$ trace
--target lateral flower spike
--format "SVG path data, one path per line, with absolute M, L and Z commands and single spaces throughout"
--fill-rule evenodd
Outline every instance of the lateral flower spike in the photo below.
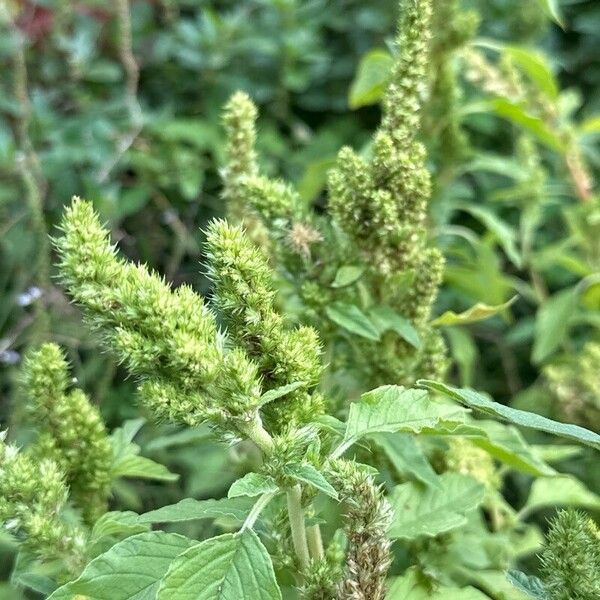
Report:
M 86 395 L 80 389 L 68 390 L 69 373 L 67 361 L 58 345 L 48 343 L 26 355 L 23 367 L 22 388 L 27 400 L 30 419 L 37 429 L 38 439 L 31 452 L 36 456 L 50 458 L 56 462 L 64 473 L 74 502 L 82 511 L 86 522 L 92 523 L 107 510 L 107 502 L 110 494 L 111 478 L 112 448 L 103 422 L 97 408 L 92 405 Z
M 257 364 L 265 388 L 270 389 L 298 382 L 305 382 L 309 388 L 316 384 L 322 371 L 320 342 L 316 331 L 310 327 L 286 328 L 283 317 L 275 310 L 275 293 L 272 282 L 273 274 L 264 253 L 245 236 L 241 227 L 229 225 L 226 221 L 214 220 L 208 229 L 206 247 L 208 262 L 208 274 L 214 284 L 214 305 L 222 315 L 230 336 Z M 311 421 L 323 410 L 322 401 L 319 395 L 309 393 L 306 387 L 293 391 L 283 398 L 264 407 L 267 421 L 277 432 L 292 424 L 298 426 Z
M 67 500 L 68 491 L 61 471 L 56 463 L 50 459 L 36 460 L 18 451 L 16 447 L 5 443 L 6 431 L 0 434 L 0 521 L 5 529 L 22 541 L 23 545 L 41 559 L 47 561 L 59 560 L 64 562 L 66 568 L 71 575 L 76 576 L 81 568 L 84 560 L 85 534 L 76 526 L 67 524 L 61 520 L 60 514 Z
M 134 265 L 118 257 L 107 230 L 102 226 L 90 203 L 76 197 L 66 210 L 62 223 L 63 235 L 54 241 L 61 259 L 60 268 L 62 280 L 73 299 L 83 310 L 86 319 L 101 332 L 107 345 L 140 381 L 140 393 L 143 403 L 158 418 L 194 425 L 207 420 L 216 426 L 235 435 L 238 431 L 237 422 L 248 422 L 256 417 L 261 388 L 256 366 L 243 351 L 226 349 L 224 337 L 218 332 L 214 314 L 189 286 L 181 286 L 175 290 L 163 279 L 143 265 Z

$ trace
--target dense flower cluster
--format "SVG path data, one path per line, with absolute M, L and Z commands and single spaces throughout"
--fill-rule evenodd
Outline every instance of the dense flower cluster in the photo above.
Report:
M 16 447 L 5 443 L 6 432 L 0 434 L 0 521 L 6 530 L 23 537 L 25 546 L 41 559 L 49 561 L 58 560 L 64 561 L 65 567 L 71 575 L 76 575 L 82 565 L 85 537 L 79 529 L 62 521 L 60 514 L 67 500 L 68 491 L 62 474 L 57 464 L 49 459 L 38 460 L 19 452 Z
M 552 600 L 594 600 L 600 596 L 600 532 L 591 518 L 583 513 L 569 509 L 559 512 L 551 524 L 544 550 L 541 557 L 545 585 Z
M 430 2 L 408 2 L 403 12 L 398 35 L 398 52 L 389 87 L 383 101 L 383 121 L 375 135 L 369 157 L 363 157 L 347 146 L 340 151 L 335 167 L 329 173 L 329 214 L 320 216 L 309 208 L 292 186 L 282 181 L 270 179 L 256 172 L 256 154 L 254 148 L 256 111 L 247 97 L 237 92 L 226 107 L 224 117 L 230 152 L 226 175 L 233 171 L 247 174 L 238 178 L 236 202 L 243 201 L 266 225 L 274 250 L 274 260 L 279 271 L 293 283 L 306 307 L 305 320 L 319 324 L 321 334 L 326 340 L 333 333 L 323 326 L 325 306 L 338 298 L 345 302 L 357 296 L 346 289 L 332 291 L 331 284 L 337 269 L 348 261 L 363 262 L 365 269 L 363 278 L 371 295 L 370 304 L 384 303 L 413 324 L 420 334 L 422 345 L 417 351 L 398 338 L 373 347 L 368 343 L 368 372 L 376 362 L 375 372 L 366 374 L 372 384 L 391 380 L 410 385 L 419 376 L 440 377 L 447 365 L 445 344 L 439 334 L 428 325 L 443 273 L 443 257 L 437 249 L 429 246 L 427 240 L 426 216 L 431 187 L 424 146 L 416 139 L 419 129 L 421 108 L 426 95 L 432 9 Z M 344 360 L 339 352 L 336 361 Z M 459 30 L 468 28 L 463 22 Z M 379 360 L 371 360 L 375 352 Z
M 273 308 L 274 292 L 270 284 L 270 272 L 265 259 L 244 236 L 241 228 L 216 221 L 210 228 L 208 238 L 209 266 L 216 288 L 214 303 L 223 315 L 232 335 L 228 338 L 218 330 L 215 314 L 196 293 L 185 285 L 173 290 L 165 281 L 142 265 L 134 265 L 120 258 L 89 203 L 76 198 L 65 214 L 63 226 L 64 235 L 56 240 L 63 281 L 91 324 L 101 330 L 107 343 L 131 372 L 139 377 L 141 397 L 148 408 L 158 417 L 193 425 L 207 420 L 234 433 L 256 419 L 264 384 L 267 389 L 300 381 L 309 386 L 314 385 L 320 372 L 318 337 L 313 330 L 305 327 L 289 331 L 285 329 L 282 318 Z M 315 414 L 317 398 L 298 391 L 285 411 L 287 425 L 308 420 Z M 273 403 L 268 409 L 274 414 L 278 403 Z M 276 430 L 284 426 L 271 421 Z
M 28 402 L 29 415 L 38 433 L 37 441 L 30 451 L 39 459 L 51 458 L 65 474 L 72 500 L 83 513 L 86 521 L 91 522 L 106 511 L 111 483 L 112 448 L 103 422 L 98 411 L 80 389 L 69 390 L 69 374 L 68 365 L 62 352 L 58 346 L 49 343 L 28 354 L 24 362 L 22 380 L 23 390 Z

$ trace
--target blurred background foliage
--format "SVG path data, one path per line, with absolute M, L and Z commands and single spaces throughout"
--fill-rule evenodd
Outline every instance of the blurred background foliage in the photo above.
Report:
M 324 207 L 326 173 L 341 145 L 364 146 L 379 120 L 378 102 L 389 74 L 397 1 L 365 2 L 350 0 L 257 0 L 212 2 L 195 0 L 0 1 L 0 423 L 19 423 L 19 403 L 12 401 L 16 370 L 26 346 L 51 338 L 66 348 L 78 381 L 98 403 L 110 428 L 139 415 L 132 383 L 101 349 L 57 284 L 48 234 L 54 232 L 63 206 L 76 194 L 92 200 L 124 253 L 155 268 L 176 284 L 188 281 L 205 294 L 210 290 L 200 268 L 202 231 L 210 217 L 224 215 L 219 172 L 223 162 L 222 106 L 236 89 L 247 91 L 260 107 L 259 148 L 266 173 L 295 181 L 304 201 Z M 600 4 L 591 0 L 467 0 L 439 3 L 432 60 L 431 91 L 424 116 L 423 142 L 428 146 L 435 187 L 430 219 L 433 235 L 448 261 L 436 313 L 464 311 L 479 301 L 496 306 L 518 296 L 509 308 L 487 320 L 443 326 L 454 361 L 452 380 L 491 393 L 497 400 L 600 430 L 600 202 L 594 181 L 600 168 Z M 204 497 L 221 495 L 238 473 L 247 470 L 234 453 L 206 440 L 205 430 L 145 429 L 137 437 L 144 453 L 185 476 L 174 484 L 121 484 L 113 504 L 122 509 L 146 510 L 186 496 Z M 567 452 L 559 469 L 577 473 L 593 491 L 600 492 L 600 472 L 585 455 L 573 460 Z M 516 479 L 509 497 L 522 497 L 525 483 Z M 203 443 L 201 465 L 194 444 Z

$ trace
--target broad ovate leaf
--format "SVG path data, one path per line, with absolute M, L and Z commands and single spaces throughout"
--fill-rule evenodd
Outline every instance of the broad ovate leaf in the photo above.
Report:
M 415 348 L 420 348 L 421 342 L 418 332 L 410 322 L 410 321 L 393 310 L 391 307 L 383 305 L 373 306 L 369 311 L 369 317 L 374 325 L 378 330 L 381 335 L 388 331 L 392 331 L 396 333 Z
M 588 489 L 584 484 L 574 477 L 570 476 L 552 477 L 544 477 L 534 480 L 526 504 L 519 513 L 521 517 L 540 509 L 557 506 L 575 506 L 591 510 L 600 510 L 600 496 Z
M 484 303 L 477 303 L 467 310 L 461 313 L 457 313 L 451 310 L 445 312 L 430 323 L 434 326 L 450 326 L 467 324 L 483 320 L 502 312 L 510 306 L 516 301 L 517 296 L 515 296 L 508 301 L 502 304 L 496 305 L 488 305 Z
M 438 487 L 440 484 L 439 478 L 427 459 L 425 455 L 414 436 L 409 433 L 382 433 L 374 436 L 373 438 L 376 444 L 381 447 L 396 470 L 403 476 L 409 474 L 414 478 L 427 485 Z
M 387 86 L 390 76 L 394 60 L 388 51 L 380 49 L 374 49 L 367 53 L 361 60 L 355 77 L 351 85 L 349 93 L 349 106 L 354 109 L 379 102 Z
M 351 404 L 346 425 L 343 443 L 335 450 L 334 455 L 339 456 L 348 448 L 361 438 L 365 436 L 377 433 L 400 431 L 418 433 L 424 430 L 431 432 L 443 421 L 446 428 L 452 420 L 452 416 L 457 413 L 453 408 L 431 401 L 425 390 L 409 389 L 399 386 L 388 385 L 377 388 L 362 395 L 360 400 Z
M 346 287 L 356 282 L 360 278 L 364 271 L 364 267 L 355 265 L 343 265 L 337 271 L 334 280 L 330 286 L 334 288 L 341 288 Z
M 262 406 L 287 395 L 288 394 L 306 385 L 306 382 L 294 382 L 269 390 L 261 395 L 259 402 L 261 407 Z
M 528 596 L 537 600 L 550 600 L 550 597 L 542 581 L 538 578 L 533 576 L 529 576 L 522 572 L 517 570 L 509 570 L 506 575 L 509 582 L 516 588 Z
M 228 533 L 202 542 L 194 546 L 175 560 L 162 580 L 156 600 L 234 600 L 246 598 L 254 600 L 281 600 L 282 596 L 276 580 L 270 556 L 256 534 L 250 528 L 235 534 Z
M 309 484 L 329 496 L 335 499 L 338 499 L 338 493 L 327 480 L 324 475 L 313 466 L 306 463 L 292 463 L 284 466 L 283 470 L 286 475 L 303 483 Z
M 278 491 L 278 486 L 276 482 L 271 476 L 263 474 L 251 472 L 233 483 L 230 488 L 228 494 L 229 499 L 242 496 L 254 497 L 267 493 L 272 493 Z
M 180 475 L 171 472 L 163 465 L 145 457 L 134 454 L 124 456 L 113 468 L 112 473 L 114 477 L 129 477 L 162 481 L 176 481 Z M 137 447 L 133 443 L 130 448 Z
M 251 510 L 254 502 L 250 497 L 231 498 L 200 500 L 189 498 L 182 500 L 175 504 L 169 505 L 140 515 L 138 521 L 142 523 L 166 523 L 179 522 L 202 519 L 226 518 L 242 522 Z
M 439 487 L 425 486 L 415 482 L 410 482 L 396 486 L 392 492 L 390 501 L 394 510 L 394 518 L 389 533 L 392 538 L 413 540 L 422 537 L 433 537 L 460 527 L 468 521 L 466 515 L 480 506 L 484 499 L 485 491 L 483 484 L 468 476 L 452 472 L 448 472 L 439 476 Z
M 79 597 L 89 600 L 155 600 L 161 577 L 166 573 L 172 561 L 178 556 L 193 546 L 195 542 L 181 535 L 159 531 L 140 533 L 116 544 L 107 551 L 94 559 L 87 565 L 78 579 L 61 587 L 50 596 L 50 600 L 72 600 Z
M 576 425 L 561 423 L 536 414 L 506 406 L 493 401 L 488 397 L 469 388 L 458 388 L 434 381 L 428 380 L 419 380 L 417 384 L 440 393 L 464 405 L 523 427 L 530 428 L 552 434 L 587 445 L 600 451 L 600 435 Z
M 377 328 L 367 315 L 359 309 L 356 305 L 338 302 L 326 307 L 325 311 L 329 319 L 347 331 L 361 337 L 374 341 L 380 340 L 380 334 Z

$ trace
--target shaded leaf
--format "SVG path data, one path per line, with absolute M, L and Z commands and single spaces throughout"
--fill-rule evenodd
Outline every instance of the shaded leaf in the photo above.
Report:
M 521 571 L 513 570 L 509 570 L 506 575 L 508 581 L 518 589 L 529 596 L 538 600 L 550 600 L 550 598 L 543 583 L 539 578 L 527 575 Z
M 393 331 L 410 344 L 417 349 L 422 345 L 417 331 L 408 319 L 404 318 L 388 306 L 380 305 L 370 308 L 369 313 L 370 319 L 381 335 L 387 331 Z
M 227 517 L 239 521 L 243 521 L 250 511 L 253 505 L 253 499 L 246 497 L 200 500 L 187 498 L 177 503 L 144 513 L 139 516 L 139 523 L 165 523 L 186 521 L 200 519 Z
M 283 469 L 285 474 L 301 482 L 311 485 L 334 499 L 338 499 L 338 493 L 327 480 L 324 475 L 313 466 L 309 464 L 287 464 Z
M 472 587 L 458 588 L 441 585 L 432 590 L 426 579 L 420 575 L 415 568 L 411 568 L 402 576 L 394 579 L 388 592 L 385 596 L 386 600 L 488 600 L 488 597 Z
M 569 322 L 577 303 L 577 288 L 573 287 L 558 292 L 546 300 L 537 311 L 536 317 L 534 342 L 532 354 L 532 361 L 538 365 L 559 348 L 568 332 Z
M 180 554 L 194 545 L 192 540 L 177 534 L 156 531 L 139 534 L 128 538 L 116 544 L 106 552 L 91 561 L 78 579 L 58 589 L 50 596 L 51 600 L 71 600 L 75 597 L 84 597 L 88 600 L 154 600 L 161 578 L 167 571 L 172 561 Z
M 503 304 L 492 306 L 482 303 L 477 303 L 467 310 L 461 313 L 457 313 L 453 311 L 445 311 L 442 315 L 431 322 L 432 326 L 453 325 L 459 325 L 471 323 L 483 320 L 495 315 L 503 311 L 513 304 L 516 300 L 518 296 L 515 296 Z
M 419 380 L 416 384 L 441 393 L 469 407 L 503 419 L 517 425 L 542 431 L 582 443 L 600 450 L 600 435 L 576 425 L 560 423 L 536 414 L 512 408 L 498 403 L 477 392 L 468 388 L 458 388 L 434 381 L 428 380 Z
M 334 280 L 330 286 L 334 288 L 340 288 L 348 286 L 355 282 L 360 278 L 364 271 L 364 267 L 351 265 L 340 266 L 336 273 Z
M 485 487 L 473 478 L 456 473 L 446 472 L 439 476 L 440 485 L 435 487 L 421 485 L 414 482 L 410 482 L 394 487 L 390 499 L 395 514 L 389 533 L 391 537 L 411 540 L 422 536 L 431 537 L 450 531 L 464 525 L 467 521 L 466 515 L 477 508 L 484 501 Z
M 164 577 L 157 595 L 157 600 L 229 600 L 246 598 L 254 600 L 281 600 L 281 593 L 277 584 L 270 557 L 257 535 L 251 529 L 235 534 L 229 533 L 201 542 L 177 558 L 173 563 Z
M 341 327 L 354 334 L 371 340 L 376 341 L 380 339 L 380 333 L 372 322 L 357 306 L 338 302 L 326 307 L 325 311 L 329 319 Z
M 588 489 L 584 484 L 574 477 L 570 476 L 564 476 L 549 478 L 545 477 L 536 479 L 533 483 L 526 503 L 520 513 L 521 516 L 543 508 L 557 506 L 576 506 L 586 508 L 590 510 L 600 510 L 600 496 Z
M 440 485 L 439 478 L 435 472 L 412 434 L 394 433 L 376 434 L 373 439 L 384 451 L 389 460 L 401 475 L 411 474 L 415 478 L 427 485 L 436 486 Z
M 355 109 L 367 105 L 377 103 L 381 99 L 386 88 L 389 80 L 393 63 L 393 59 L 389 52 L 379 49 L 374 49 L 363 56 L 358 67 L 356 75 L 351 85 L 349 93 L 349 104 L 350 108 Z
M 250 472 L 243 477 L 235 481 L 230 488 L 228 494 L 229 499 L 241 496 L 247 496 L 252 497 L 261 495 L 267 493 L 275 492 L 279 489 L 276 481 L 268 475 Z
M 261 395 L 259 403 L 261 407 L 262 406 L 268 403 L 284 396 L 306 385 L 305 382 L 295 382 L 278 387 L 268 391 Z

